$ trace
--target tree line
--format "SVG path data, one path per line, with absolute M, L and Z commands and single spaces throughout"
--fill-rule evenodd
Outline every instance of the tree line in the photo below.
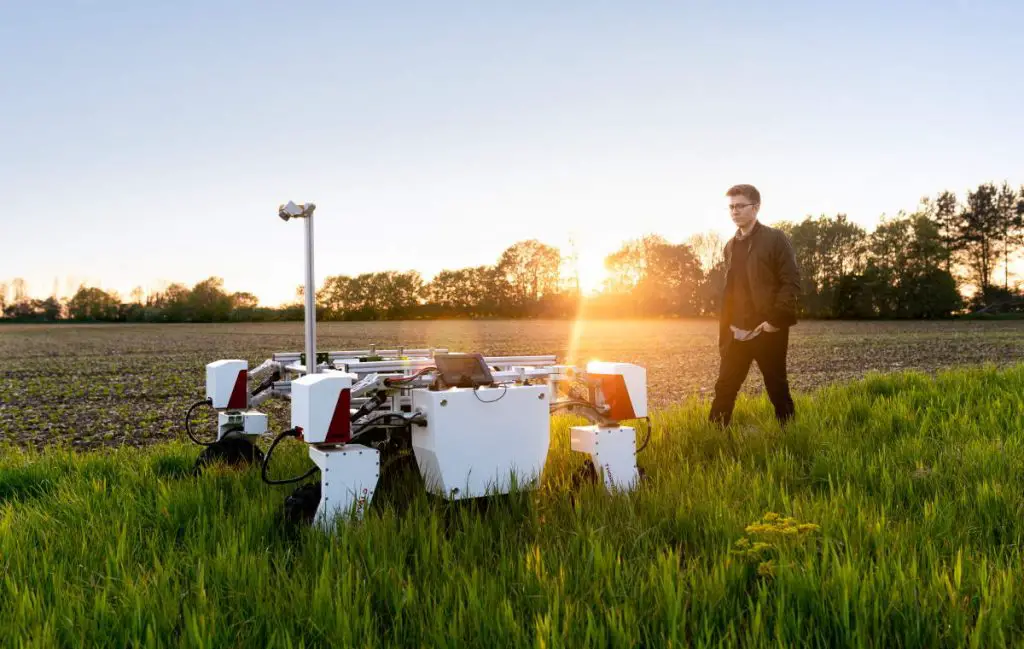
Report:
M 790 236 L 801 272 L 800 316 L 806 318 L 936 318 L 1024 302 L 1019 287 L 1010 286 L 1010 268 L 1024 246 L 1024 189 L 987 183 L 967 192 L 962 199 L 948 191 L 923 199 L 916 211 L 883 218 L 871 232 L 840 214 L 772 224 Z M 569 318 L 584 310 L 588 317 L 677 317 L 717 315 L 725 278 L 722 237 L 708 232 L 675 244 L 654 233 L 626 242 L 604 260 L 607 277 L 600 293 L 583 297 L 574 255 L 565 256 L 556 248 L 536 240 L 519 241 L 505 250 L 494 264 L 442 271 L 427 282 L 417 271 L 388 271 L 326 277 L 316 295 L 318 317 L 324 320 L 364 320 L 446 318 Z M 29 299 L 23 279 L 0 284 L 0 311 L 5 319 L 20 321 L 221 322 L 301 320 L 303 315 L 302 288 L 297 289 L 295 303 L 275 308 L 260 306 L 253 293 L 225 291 L 221 278 L 211 277 L 190 287 L 178 283 L 147 296 L 137 287 L 128 301 L 100 288 L 83 286 L 69 299 Z

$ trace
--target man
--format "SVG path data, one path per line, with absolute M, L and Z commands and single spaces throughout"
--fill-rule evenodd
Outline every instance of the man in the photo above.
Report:
M 792 245 L 783 232 L 759 223 L 757 218 L 761 201 L 760 192 L 751 185 L 736 185 L 726 192 L 731 217 L 738 230 L 724 248 L 726 279 L 721 311 L 719 342 L 721 363 L 709 420 L 728 427 L 738 393 L 748 373 L 752 361 L 756 361 L 764 379 L 766 390 L 774 408 L 776 418 L 782 426 L 794 416 L 794 406 L 789 389 L 786 365 L 790 327 L 796 323 L 796 311 L 799 289 L 799 274 Z

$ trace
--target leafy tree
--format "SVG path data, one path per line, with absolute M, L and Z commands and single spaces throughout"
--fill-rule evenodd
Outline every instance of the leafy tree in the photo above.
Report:
M 504 281 L 504 286 L 496 287 L 505 289 L 501 297 L 506 298 L 509 307 L 528 312 L 546 295 L 558 293 L 560 278 L 561 255 L 558 249 L 535 240 L 526 240 L 512 245 L 501 254 L 497 264 L 497 276 Z
M 720 264 L 724 262 L 724 248 L 726 242 L 718 232 L 711 231 L 693 235 L 687 239 L 686 243 L 697 258 L 703 272 L 707 273 Z
M 857 319 L 874 317 L 878 315 L 876 304 L 881 288 L 888 287 L 880 277 L 880 269 L 869 261 L 863 273 L 856 275 L 849 275 L 841 278 L 836 287 L 834 309 L 832 315 L 839 318 Z
M 257 308 L 259 303 L 258 299 L 254 294 L 247 292 L 236 292 L 230 295 L 231 301 L 232 309 L 247 309 L 251 310 Z
M 706 315 L 717 314 L 721 307 L 720 302 L 725 283 L 724 248 L 726 242 L 724 238 L 715 231 L 692 235 L 686 242 L 699 262 L 702 275 L 697 291 L 698 312 Z
M 64 309 L 58 298 L 52 296 L 43 300 L 33 300 L 33 308 L 39 314 L 43 321 L 52 322 L 60 320 Z
M 384 271 L 373 273 L 364 273 L 354 278 L 347 276 L 331 276 L 326 278 L 322 287 L 317 293 L 318 306 L 323 308 L 324 316 L 329 319 L 373 319 L 398 318 L 410 316 L 420 303 L 424 288 L 422 277 L 415 271 Z
M 427 301 L 443 315 L 487 316 L 496 314 L 500 306 L 501 291 L 497 287 L 504 287 L 503 279 L 499 277 L 495 266 L 480 266 L 468 268 L 440 271 L 424 289 Z
M 185 285 L 178 283 L 172 283 L 164 290 L 151 295 L 147 301 L 147 308 L 146 317 L 147 321 L 186 322 L 191 321 L 189 301 L 190 291 Z
M 958 203 L 955 194 L 944 190 L 933 203 L 926 201 L 927 211 L 935 225 L 944 253 L 944 270 L 951 272 L 955 253 L 959 248 L 957 219 L 958 221 Z
M 417 271 L 385 271 L 374 274 L 372 285 L 376 299 L 374 303 L 385 316 L 390 319 L 397 319 L 411 314 L 413 309 L 420 303 L 420 296 L 424 287 L 423 279 Z
M 833 218 L 822 215 L 817 218 L 807 217 L 801 222 L 796 224 L 785 222 L 775 225 L 790 237 L 800 271 L 801 285 L 800 313 L 805 316 L 818 317 L 830 317 L 837 299 L 837 291 L 844 278 L 858 273 L 863 269 L 867 235 L 863 228 L 849 221 L 845 215 L 840 214 Z
M 947 317 L 963 308 L 963 299 L 959 292 L 955 278 L 946 270 L 936 267 L 932 267 L 919 271 L 906 296 L 906 300 L 910 308 L 908 317 L 917 318 L 936 318 Z
M 32 300 L 24 300 L 19 302 L 14 302 L 6 306 L 4 312 L 5 317 L 13 320 L 22 321 L 31 321 L 40 319 L 38 315 L 37 305 L 34 304 Z
M 247 292 L 237 292 L 230 294 L 231 308 L 228 317 L 229 321 L 240 322 L 258 321 L 266 318 L 266 314 L 258 311 L 259 307 L 259 303 L 258 299 L 254 294 Z
M 626 242 L 619 250 L 609 255 L 604 262 L 609 275 L 606 281 L 606 292 L 615 298 L 614 302 L 626 312 L 641 315 L 694 315 L 700 312 L 700 289 L 703 276 L 698 258 L 687 244 L 671 244 L 659 235 L 648 235 L 642 238 Z
M 349 298 L 349 284 L 352 280 L 350 276 L 339 275 L 326 277 L 321 289 L 317 291 L 316 301 L 324 310 L 325 318 L 330 319 L 343 319 L 346 312 L 351 308 Z
M 724 259 L 719 261 L 703 275 L 698 291 L 698 296 L 700 307 L 700 312 L 705 315 L 716 315 L 720 313 L 722 306 L 721 302 L 726 280 L 726 272 Z
M 191 321 L 202 322 L 226 322 L 232 309 L 232 297 L 223 289 L 223 280 L 218 277 L 211 277 L 196 284 L 189 293 L 187 300 L 187 305 Z
M 925 211 L 908 216 L 902 215 L 894 219 L 883 219 L 869 237 L 869 263 L 859 281 L 846 281 L 837 298 L 836 314 L 845 317 L 869 317 L 873 315 L 890 318 L 944 317 L 961 308 L 961 300 L 953 276 L 942 267 L 946 259 L 945 248 L 938 226 Z
M 698 293 L 703 277 L 699 261 L 691 248 L 685 244 L 665 244 L 656 246 L 648 251 L 650 256 L 646 276 L 638 288 L 645 306 L 645 313 L 653 315 L 673 315 L 692 316 L 700 313 L 700 303 Z
M 1001 255 L 1003 259 L 1004 279 L 1004 291 L 1009 291 L 1009 267 L 1013 249 L 1021 245 L 1024 232 L 1024 195 L 1018 196 L 1016 191 L 1004 181 L 995 199 L 995 208 L 998 215 L 998 237 L 1002 246 Z
M 473 269 L 469 268 L 463 268 L 454 270 L 442 270 L 430 281 L 426 288 L 428 302 L 434 305 L 447 314 L 470 315 L 478 297 L 475 288 Z
M 958 248 L 962 252 L 971 276 L 983 296 L 989 292 L 993 270 L 999 255 L 999 242 L 1002 230 L 1002 219 L 996 203 L 997 190 L 993 184 L 987 183 L 968 193 L 966 204 L 958 213 L 954 231 Z
M 350 279 L 347 286 L 347 298 L 349 305 L 346 316 L 362 320 L 375 320 L 380 319 L 381 315 L 375 305 L 376 298 L 373 293 L 373 273 L 364 273 Z
M 114 321 L 118 320 L 120 301 L 116 294 L 109 293 L 99 288 L 82 286 L 68 302 L 67 306 L 69 317 L 74 320 L 85 321 Z
M 60 319 L 63 313 L 63 306 L 55 295 L 42 300 L 30 298 L 27 293 L 27 283 L 21 278 L 15 278 L 12 283 L 14 296 L 12 301 L 8 301 L 8 288 L 6 284 L 0 283 L 0 316 L 19 321 L 28 322 L 52 322 Z
M 641 238 L 625 242 L 620 249 L 607 256 L 605 260 L 605 267 L 608 273 L 605 283 L 605 291 L 614 294 L 631 294 L 647 276 L 648 267 L 654 256 L 654 249 L 660 246 L 669 245 L 666 239 L 659 235 L 650 234 Z
M 842 278 L 860 271 L 863 267 L 867 233 L 862 227 L 849 221 L 845 214 L 839 214 L 831 220 L 823 217 L 818 221 L 822 224 L 821 233 L 822 255 L 825 271 L 829 279 L 826 283 L 832 285 Z

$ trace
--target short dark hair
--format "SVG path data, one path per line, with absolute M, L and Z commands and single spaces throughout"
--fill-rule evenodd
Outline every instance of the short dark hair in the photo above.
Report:
M 726 192 L 726 196 L 729 197 L 741 196 L 753 203 L 760 204 L 761 200 L 760 193 L 753 185 L 747 184 L 739 184 L 733 186 Z

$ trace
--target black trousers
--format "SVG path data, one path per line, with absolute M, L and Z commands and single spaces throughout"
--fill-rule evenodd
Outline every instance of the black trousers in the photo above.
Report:
M 767 394 L 774 407 L 776 419 L 783 425 L 794 416 L 794 406 L 788 383 L 786 360 L 788 350 L 789 328 L 785 327 L 774 333 L 762 332 L 750 341 L 730 341 L 722 357 L 719 375 L 716 386 L 709 419 L 726 427 L 730 421 L 738 393 L 749 371 L 751 363 L 756 361 L 763 377 Z

